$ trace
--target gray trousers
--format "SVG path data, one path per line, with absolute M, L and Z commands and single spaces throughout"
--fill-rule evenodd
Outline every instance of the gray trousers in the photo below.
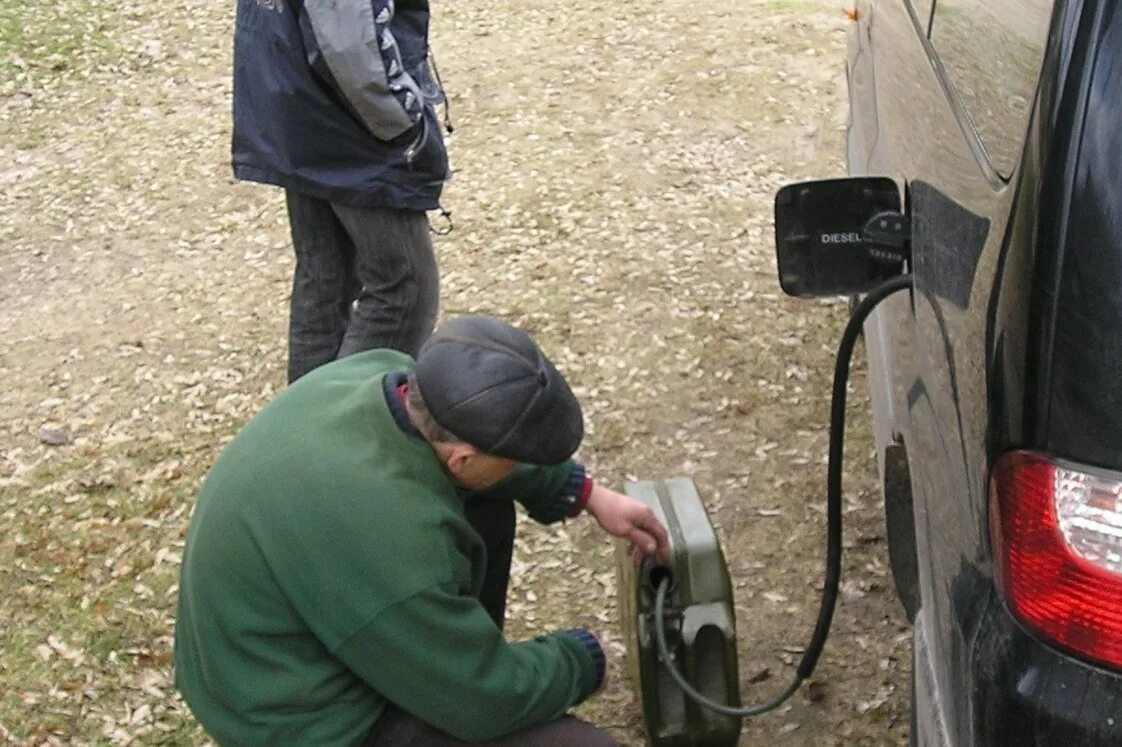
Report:
M 414 356 L 432 331 L 438 311 L 439 278 L 427 216 L 424 212 L 379 208 L 352 208 L 289 190 L 285 192 L 296 261 L 292 292 L 289 334 L 288 380 L 289 384 L 316 367 L 349 354 L 375 348 L 394 348 Z
M 618 743 L 606 732 L 586 722 L 571 716 L 565 716 L 555 721 L 498 739 L 481 742 L 470 743 L 460 740 L 424 723 L 391 705 L 379 719 L 363 747 L 478 747 L 618 747 Z

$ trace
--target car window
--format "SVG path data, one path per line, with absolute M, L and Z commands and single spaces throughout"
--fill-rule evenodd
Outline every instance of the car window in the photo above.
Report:
M 935 0 L 935 13 L 930 35 L 933 46 L 968 117 L 993 167 L 1005 178 L 1011 174 L 1022 147 L 1030 108 L 1035 92 L 1054 0 Z

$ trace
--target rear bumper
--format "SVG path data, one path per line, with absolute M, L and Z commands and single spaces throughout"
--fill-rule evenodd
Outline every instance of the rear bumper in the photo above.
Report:
M 934 669 L 943 663 L 932 661 L 924 644 L 923 615 L 917 617 L 915 666 L 917 731 L 915 744 L 924 747 L 964 747 L 952 736 L 956 731 L 970 735 L 961 741 L 968 745 L 1023 747 L 1108 747 L 1122 744 L 1122 673 L 1111 672 L 1089 665 L 1054 649 L 1032 636 L 1013 618 L 991 588 L 991 602 L 985 606 L 971 654 L 971 672 L 949 677 L 949 681 L 969 684 L 968 714 L 960 714 L 959 730 L 951 725 L 955 719 L 939 704 L 964 701 L 957 697 L 941 697 L 934 685 Z
M 1030 634 L 1013 618 L 1004 605 L 995 599 L 983 617 L 974 649 L 973 683 L 974 725 L 977 743 L 983 745 L 1062 745 L 1066 747 L 1096 747 L 1122 744 L 1122 673 L 1110 672 L 1079 661 L 1046 645 Z

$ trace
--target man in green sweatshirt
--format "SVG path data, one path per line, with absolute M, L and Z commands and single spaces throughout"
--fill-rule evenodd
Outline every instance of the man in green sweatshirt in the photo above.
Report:
M 175 640 L 176 685 L 211 737 L 223 745 L 308 745 L 313 747 L 489 744 L 587 747 L 616 744 L 604 731 L 565 714 L 605 684 L 604 653 L 589 631 L 573 629 L 508 643 L 501 632 L 514 529 L 514 500 L 543 524 L 589 512 L 608 533 L 628 540 L 635 558 L 667 552 L 667 532 L 644 504 L 592 482 L 571 458 L 583 436 L 582 411 L 570 388 L 530 336 L 490 316 L 466 316 L 441 326 L 415 360 L 391 350 L 366 351 L 323 366 L 294 383 L 261 411 L 227 446 L 203 484 L 187 536 L 180 581 Z

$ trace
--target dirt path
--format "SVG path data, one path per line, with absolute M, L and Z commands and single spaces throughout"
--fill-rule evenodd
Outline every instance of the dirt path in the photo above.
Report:
M 745 702 L 764 700 L 784 686 L 812 627 L 822 575 L 824 465 L 828 380 L 844 306 L 789 301 L 777 292 L 771 236 L 771 196 L 783 182 L 842 174 L 845 18 L 832 0 L 672 0 L 660 3 L 520 0 L 494 3 L 435 3 L 433 42 L 457 129 L 450 142 L 456 176 L 444 196 L 457 228 L 439 241 L 445 314 L 474 310 L 504 315 L 534 331 L 576 383 L 592 422 L 582 456 L 602 481 L 692 475 L 717 520 L 735 580 Z M 276 190 L 232 183 L 228 168 L 230 3 L 90 3 L 67 0 L 0 29 L 0 244 L 5 270 L 0 280 L 0 513 L 8 529 L 0 539 L 0 647 L 0 741 L 21 744 L 202 744 L 205 740 L 172 692 L 168 665 L 178 551 L 197 482 L 224 441 L 283 383 L 285 317 L 291 259 L 282 203 Z M 815 682 L 779 712 L 747 723 L 742 744 L 906 744 L 908 630 L 891 591 L 859 372 L 854 376 L 843 596 Z M 583 623 L 609 639 L 616 673 L 622 673 L 610 549 L 587 520 L 554 531 L 528 526 L 519 546 L 511 609 L 511 635 Z M 637 701 L 621 677 L 579 713 L 608 726 L 626 744 L 642 744 Z

